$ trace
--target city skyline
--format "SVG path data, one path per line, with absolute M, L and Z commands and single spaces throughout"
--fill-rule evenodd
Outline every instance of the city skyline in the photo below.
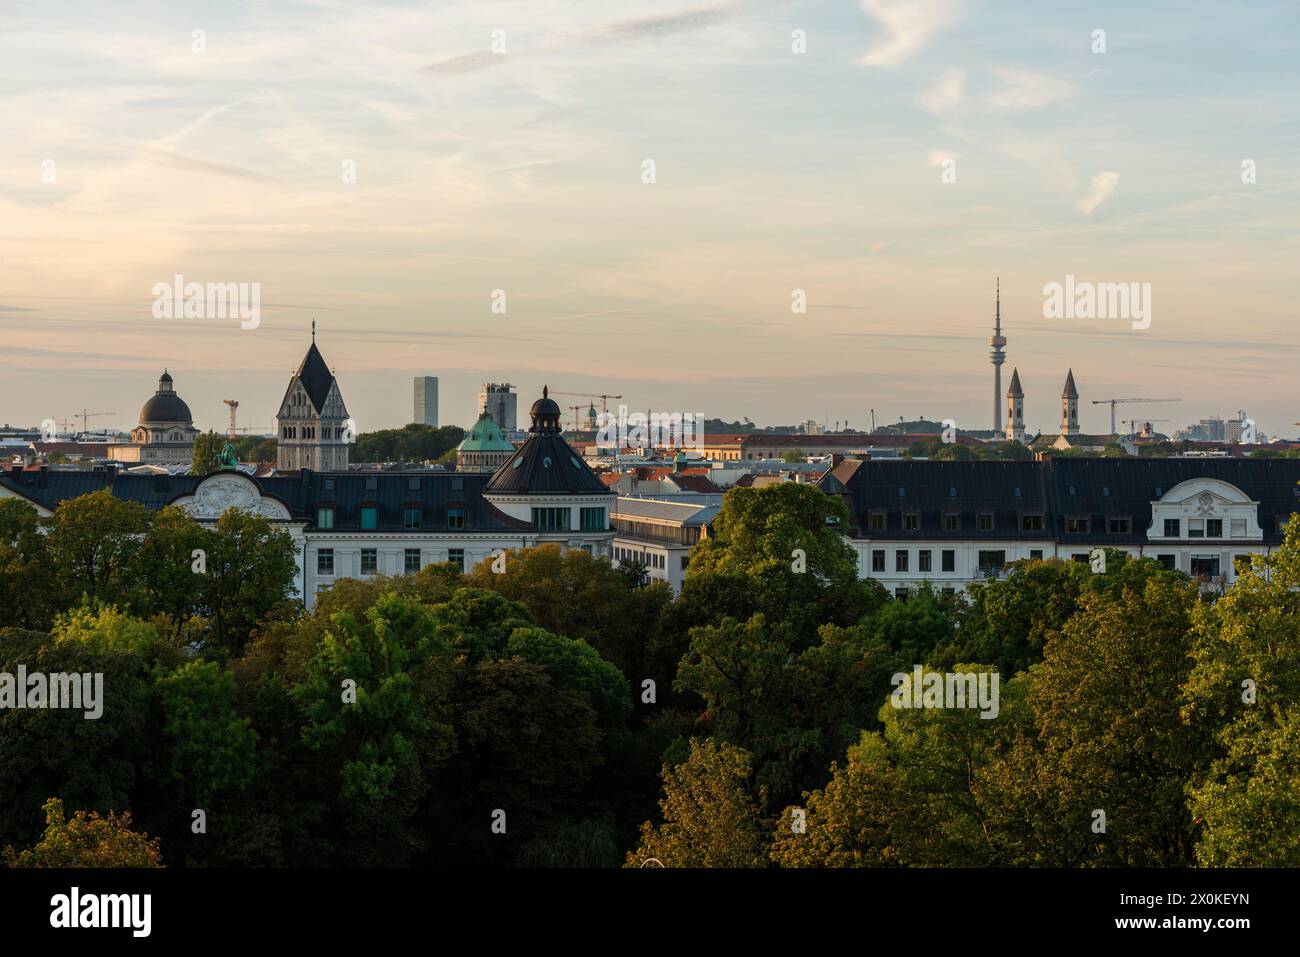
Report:
M 377 5 L 358 12 L 327 2 L 214 9 L 183 5 L 161 9 L 148 26 L 94 6 L 56 23 L 28 4 L 7 13 L 6 156 L 0 164 L 0 374 L 5 382 L 2 416 L 16 426 L 69 418 L 74 410 L 113 411 L 91 423 L 127 430 L 166 366 L 203 429 L 224 427 L 227 397 L 240 400 L 240 423 L 266 432 L 313 320 L 361 431 L 406 424 L 412 375 L 439 375 L 442 422 L 469 427 L 481 383 L 510 380 L 526 398 L 552 389 L 626 394 L 626 404 L 780 425 L 821 418 L 858 428 L 922 416 L 988 428 L 988 334 L 997 275 L 1009 366 L 1020 371 L 1029 433 L 1052 429 L 1067 368 L 1079 380 L 1083 432 L 1107 431 L 1110 411 L 1091 400 L 1130 395 L 1184 396 L 1158 412 L 1165 431 L 1244 408 L 1268 433 L 1295 434 L 1285 387 L 1296 358 L 1288 284 L 1296 259 L 1297 192 L 1294 13 L 1284 4 L 1253 4 L 1250 18 L 1198 3 L 1133 10 L 1111 2 L 1073 13 L 950 0 L 863 3 L 583 6 L 532 11 L 490 4 Z M 1046 320 L 1042 287 L 1065 279 L 1152 284 L 1153 323 L 1142 331 L 1121 320 Z M 151 288 L 177 274 L 198 282 L 260 283 L 262 316 L 256 329 L 219 319 L 154 319 Z M 805 291 L 807 313 L 791 312 L 793 291 Z M 495 289 L 509 297 L 505 314 L 491 312 Z M 642 182 L 644 160 L 655 160 L 655 183 Z M 1095 30 L 1105 29 L 1106 53 L 1093 53 Z M 1256 182 L 1242 182 L 1244 160 L 1255 162 Z

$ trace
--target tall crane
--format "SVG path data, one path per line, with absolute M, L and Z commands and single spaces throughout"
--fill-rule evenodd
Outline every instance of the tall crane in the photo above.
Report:
M 229 407 L 229 437 L 232 441 L 237 438 L 236 417 L 236 411 L 240 403 L 236 400 L 226 399 L 222 401 Z
M 574 412 L 574 431 L 580 431 L 580 420 L 579 415 L 582 408 L 581 405 L 570 405 L 565 408 L 570 409 Z
M 1171 420 L 1164 418 L 1138 418 L 1134 417 L 1126 420 L 1130 425 L 1130 435 L 1134 436 L 1138 435 L 1136 427 L 1137 422 L 1141 421 L 1147 425 L 1157 422 L 1166 422 Z
M 1117 434 L 1116 414 L 1115 405 L 1122 403 L 1143 403 L 1166 402 L 1182 401 L 1182 398 L 1111 398 L 1100 400 L 1092 400 L 1092 404 L 1110 404 L 1110 434 Z
M 83 418 L 83 432 L 88 432 L 88 418 L 116 414 L 115 412 L 92 412 L 84 408 L 81 412 L 72 414 L 74 419 L 79 416 Z
M 607 403 L 609 399 L 621 400 L 624 396 L 623 395 L 605 394 L 596 394 L 577 392 L 568 392 L 557 390 L 550 390 L 551 395 L 561 395 L 586 397 L 591 399 L 598 398 L 602 398 L 602 411 L 607 413 L 608 409 Z

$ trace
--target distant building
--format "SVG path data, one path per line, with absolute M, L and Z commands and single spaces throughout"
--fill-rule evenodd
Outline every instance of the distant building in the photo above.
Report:
M 478 396 L 478 412 L 487 412 L 507 436 L 517 432 L 517 395 L 512 391 L 513 387 L 510 383 L 485 383 Z
M 484 473 L 489 474 L 494 472 L 511 457 L 516 447 L 506 438 L 494 419 L 485 410 L 467 433 L 457 450 L 456 467 L 458 472 Z
M 312 342 L 291 380 L 277 415 L 277 466 L 280 471 L 307 469 L 314 471 L 345 471 L 348 466 L 348 413 L 336 381 L 316 345 L 313 323 Z
M 413 383 L 414 399 L 413 403 L 414 407 L 412 422 L 431 426 L 436 428 L 439 424 L 438 401 L 438 378 L 431 376 L 415 377 Z
M 189 464 L 193 457 L 193 446 L 199 431 L 193 426 L 190 409 L 174 390 L 172 378 L 165 369 L 159 380 L 157 392 L 142 406 L 137 427 L 131 431 L 131 442 L 107 445 L 108 458 L 116 461 L 145 464 Z
M 611 521 L 616 532 L 612 543 L 613 559 L 617 562 L 641 562 L 651 580 L 667 581 L 675 594 L 680 593 L 688 563 L 690 550 L 700 539 L 708 536 L 709 526 L 720 509 L 720 505 L 638 498 L 619 497 L 611 510 Z

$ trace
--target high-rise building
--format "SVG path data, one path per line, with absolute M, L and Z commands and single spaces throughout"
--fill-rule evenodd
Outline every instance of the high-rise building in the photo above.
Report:
M 350 435 L 347 412 L 336 380 L 315 344 L 315 325 L 313 321 L 312 343 L 291 380 L 277 415 L 277 468 L 282 471 L 309 469 L 317 472 L 347 470 Z
M 990 359 L 995 369 L 995 376 L 993 402 L 993 420 L 992 427 L 996 438 L 1001 428 L 1000 415 L 1002 403 L 1001 380 L 1001 367 L 1005 360 L 1005 347 L 1008 341 L 1002 334 L 1000 323 L 1000 276 L 997 280 L 995 296 L 995 328 L 993 336 L 988 340 L 991 348 Z
M 485 383 L 478 396 L 478 409 L 480 413 L 486 412 L 497 424 L 500 429 L 508 436 L 517 431 L 517 395 L 512 391 L 513 387 L 511 383 Z
M 414 406 L 412 422 L 431 426 L 438 427 L 438 378 L 433 376 L 420 376 L 413 379 Z

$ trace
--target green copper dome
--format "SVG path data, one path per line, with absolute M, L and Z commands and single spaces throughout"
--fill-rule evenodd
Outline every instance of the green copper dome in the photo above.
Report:
M 514 452 L 514 446 L 504 435 L 494 419 L 485 410 L 469 431 L 458 448 L 459 452 L 491 452 L 495 451 Z

